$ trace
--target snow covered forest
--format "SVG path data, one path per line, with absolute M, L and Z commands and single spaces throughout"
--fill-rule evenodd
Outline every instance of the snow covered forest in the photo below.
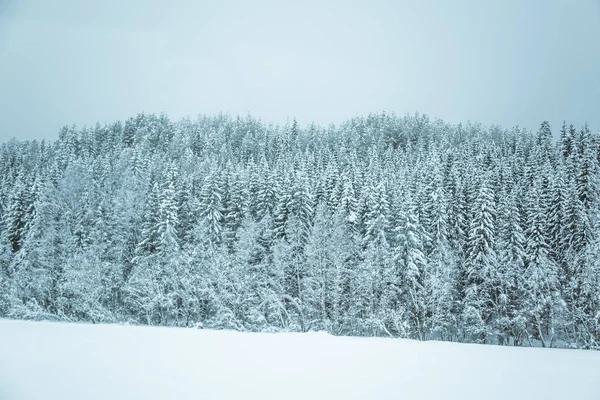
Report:
M 122 123 L 80 129 L 63 127 L 56 142 L 10 141 L 0 146 L 0 317 L 181 326 L 202 326 L 250 331 L 298 331 L 325 330 L 336 335 L 387 336 L 525 346 L 600 348 L 600 205 L 598 197 L 600 150 L 600 136 L 587 128 L 563 124 L 554 137 L 548 123 L 543 121 L 538 132 L 468 124 L 452 125 L 420 115 L 400 117 L 383 113 L 355 119 L 338 126 L 269 125 L 250 117 L 215 116 L 174 122 L 163 116 L 141 114 Z

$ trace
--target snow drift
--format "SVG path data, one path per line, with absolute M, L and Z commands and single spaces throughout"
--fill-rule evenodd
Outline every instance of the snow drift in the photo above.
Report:
M 419 399 L 600 399 L 600 352 L 589 351 L 507 347 L 377 338 L 336 337 L 323 333 L 247 333 L 176 328 L 74 324 L 0 320 L 0 399 L 22 400 L 115 399 Z

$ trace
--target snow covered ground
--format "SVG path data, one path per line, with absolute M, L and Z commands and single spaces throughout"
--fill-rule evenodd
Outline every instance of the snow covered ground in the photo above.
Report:
M 20 400 L 117 399 L 456 399 L 529 399 L 600 399 L 600 352 L 591 351 L 520 348 L 376 338 L 335 337 L 324 333 L 259 334 L 191 329 L 12 321 L 0 319 L 0 399 Z

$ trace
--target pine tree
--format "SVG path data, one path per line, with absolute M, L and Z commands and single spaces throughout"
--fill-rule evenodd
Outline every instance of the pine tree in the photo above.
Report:
M 208 240 L 212 242 L 216 245 L 220 244 L 222 239 L 223 221 L 222 186 L 220 177 L 216 174 L 212 173 L 205 178 L 200 195 L 200 218 L 207 228 Z
M 517 200 L 515 195 L 505 193 L 501 205 L 502 225 L 500 229 L 499 254 L 499 272 L 500 287 L 498 301 L 499 315 L 496 323 L 500 334 L 499 339 L 503 344 L 510 344 L 511 337 L 514 345 L 520 345 L 526 332 L 526 320 L 524 304 L 525 283 L 523 277 L 525 272 L 526 256 L 525 251 L 527 244 Z
M 530 193 L 528 208 L 529 213 L 528 220 L 526 256 L 527 254 L 527 267 L 525 272 L 527 296 L 525 300 L 525 306 L 531 328 L 531 334 L 540 341 L 543 347 L 553 344 L 556 329 L 559 323 L 561 302 L 558 287 L 558 273 L 556 264 L 552 262 L 548 254 L 548 241 L 545 228 L 543 209 L 540 205 L 540 181 L 536 179 L 536 184 Z
M 424 229 L 420 224 L 417 218 L 416 206 L 410 204 L 401 219 L 403 223 L 397 230 L 397 240 L 396 259 L 399 264 L 399 273 L 403 282 L 405 292 L 402 300 L 406 306 L 412 335 L 422 340 L 426 339 L 429 326 L 428 315 L 426 307 L 426 294 L 424 285 L 427 279 L 427 261 L 423 249 L 423 242 L 427 239 L 427 235 Z
M 560 138 L 560 147 L 561 153 L 564 159 L 568 159 L 572 152 L 573 147 L 572 140 L 573 142 L 572 129 L 571 129 L 567 130 L 566 122 L 563 121 Z M 571 127 L 572 128 L 572 124 Z
M 551 197 L 548 208 L 547 228 L 549 243 L 549 253 L 551 258 L 558 264 L 562 264 L 566 250 L 564 246 L 565 242 L 563 226 L 566 216 L 565 204 L 567 200 L 566 195 L 564 173 L 561 167 L 556 173 L 553 183 L 551 193 Z
M 307 271 L 311 271 L 310 275 L 304 276 L 303 284 L 304 288 L 304 298 L 302 302 L 305 314 L 311 326 L 315 329 L 322 329 L 331 330 L 333 302 L 335 272 L 331 258 L 332 253 L 331 238 L 333 220 L 327 211 L 326 205 L 322 203 L 317 207 L 314 224 L 310 231 L 304 251 L 306 257 Z
M 449 229 L 448 202 L 442 185 L 439 185 L 433 194 L 432 199 L 435 205 L 432 217 L 433 229 L 432 242 L 433 246 L 426 269 L 427 273 L 424 280 L 424 285 L 426 309 L 426 314 L 429 319 L 429 330 L 433 337 L 451 340 L 456 333 L 455 329 L 457 321 L 452 312 L 453 299 L 455 298 L 457 262 L 455 251 L 451 246 L 449 236 Z
M 159 213 L 160 207 L 160 193 L 158 183 L 154 183 L 151 187 L 149 191 L 144 209 L 144 214 L 141 235 L 141 239 L 136 249 L 137 255 L 151 254 L 157 251 L 159 246 L 159 234 L 157 229 L 160 219 Z
M 23 245 L 23 241 L 30 216 L 28 214 L 29 205 L 27 204 L 26 193 L 26 189 L 21 181 L 17 181 L 13 189 L 13 192 L 9 201 L 8 209 L 4 213 L 4 218 L 3 241 L 9 244 L 11 250 L 14 254 L 19 251 Z
M 492 190 L 488 185 L 487 181 L 483 181 L 480 187 L 479 193 L 474 203 L 474 217 L 471 223 L 469 234 L 468 249 L 463 280 L 463 318 L 466 334 L 472 336 L 474 340 L 481 341 L 485 343 L 494 332 L 491 328 L 491 322 L 495 319 L 498 302 L 498 282 L 497 259 L 495 251 L 495 245 L 496 229 L 495 225 L 496 213 Z
M 343 178 L 342 191 L 339 208 L 344 215 L 348 223 L 353 224 L 357 223 L 358 217 L 358 203 L 353 185 L 349 177 L 345 176 Z
M 552 142 L 552 132 L 548 121 L 543 121 L 540 126 L 539 130 L 536 137 L 536 145 L 539 147 L 544 160 L 548 160 L 551 156 Z
M 159 221 L 157 226 L 158 242 L 158 249 L 162 252 L 172 252 L 178 250 L 179 246 L 177 232 L 179 223 L 178 218 L 178 208 L 176 188 L 177 172 L 176 167 L 171 167 L 167 172 L 161 193 L 158 200 L 159 204 Z

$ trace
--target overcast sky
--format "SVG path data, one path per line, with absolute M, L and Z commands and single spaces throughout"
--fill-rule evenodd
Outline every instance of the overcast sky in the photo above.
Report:
M 90 1 L 0 0 L 0 142 L 11 138 L 57 138 L 59 128 L 65 124 L 90 125 L 123 119 L 141 112 L 165 112 L 174 119 L 211 113 L 250 114 L 278 124 L 295 115 L 302 126 L 312 121 L 322 124 L 337 123 L 356 115 L 385 110 L 401 115 L 417 111 L 452 122 L 473 121 L 510 127 L 518 124 L 535 131 L 543 119 L 550 120 L 555 133 L 563 119 L 600 129 L 600 0 L 523 0 L 341 1 L 305 0 L 292 2 L 269 0 L 208 1 L 118 0 Z

